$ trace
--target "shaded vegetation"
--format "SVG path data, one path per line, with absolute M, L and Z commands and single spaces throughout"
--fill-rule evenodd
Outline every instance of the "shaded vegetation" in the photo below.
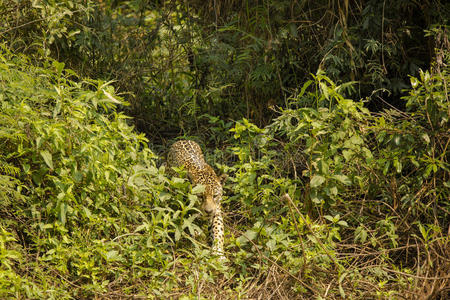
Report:
M 222 120 L 245 118 L 254 120 L 258 126 L 266 126 L 275 115 L 269 108 L 275 105 L 285 106 L 286 99 L 296 94 L 306 80 L 320 68 L 336 83 L 358 81 L 346 94 L 356 99 L 369 97 L 367 104 L 371 110 L 377 111 L 394 106 L 404 110 L 404 102 L 400 100 L 401 91 L 409 86 L 409 75 L 418 76 L 419 68 L 428 69 L 435 56 L 434 50 L 439 40 L 434 38 L 442 26 L 448 23 L 450 12 L 449 4 L 435 0 L 422 3 L 411 1 L 249 1 L 190 1 L 184 4 L 176 1 L 77 1 L 42 2 L 3 0 L 0 11 L 5 17 L 1 34 L 15 49 L 29 53 L 44 53 L 65 62 L 67 66 L 93 78 L 117 81 L 115 85 L 131 105 L 127 111 L 133 116 L 138 129 L 158 141 L 184 133 L 201 130 L 207 123 L 204 114 L 219 116 Z M 185 123 L 186 118 L 195 120 Z
M 441 1 L 262 1 L 28 1 L 0 0 L 0 258 L 0 298 L 121 299 L 125 298 L 272 299 L 446 299 L 450 292 L 450 243 L 449 84 L 450 78 L 449 5 Z M 207 235 L 208 221 L 199 209 L 201 187 L 191 185 L 182 169 L 177 176 L 168 176 L 163 164 L 164 150 L 177 135 L 198 140 L 212 166 L 227 176 L 224 201 L 227 260 L 224 264 L 211 255 Z

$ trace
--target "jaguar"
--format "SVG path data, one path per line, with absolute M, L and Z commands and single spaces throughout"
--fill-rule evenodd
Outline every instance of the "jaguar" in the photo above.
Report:
M 211 166 L 205 161 L 203 153 L 200 146 L 194 141 L 190 140 L 178 140 L 170 148 L 167 157 L 167 165 L 170 167 L 184 167 L 187 173 L 189 180 L 194 184 L 200 184 L 204 186 L 202 209 L 210 216 L 210 222 L 212 242 L 212 249 L 213 253 L 224 259 L 223 245 L 224 247 L 224 225 L 221 204 L 223 190 L 221 181 Z

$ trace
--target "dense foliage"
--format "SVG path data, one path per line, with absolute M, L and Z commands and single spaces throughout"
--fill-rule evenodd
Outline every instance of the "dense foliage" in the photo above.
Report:
M 260 126 L 266 126 L 275 115 L 270 108 L 275 105 L 284 106 L 286 99 L 293 96 L 308 78 L 320 68 L 337 84 L 357 80 L 353 88 L 344 92 L 356 99 L 368 97 L 368 108 L 377 111 L 392 105 L 403 110 L 404 102 L 400 100 L 401 90 L 409 86 L 409 75 L 418 76 L 419 68 L 428 69 L 436 54 L 434 49 L 445 47 L 436 36 L 449 21 L 450 5 L 445 1 L 433 0 L 429 1 L 327 0 L 295 1 L 291 0 L 237 1 L 157 1 L 139 0 L 29 1 L 1 0 L 0 14 L 6 17 L 2 20 L 0 36 L 8 41 L 13 49 L 31 54 L 45 54 L 64 62 L 67 66 L 93 78 L 117 81 L 115 85 L 131 105 L 127 110 L 133 117 L 138 129 L 157 141 L 178 135 L 180 129 L 188 134 L 193 130 L 197 131 L 208 123 L 205 114 L 219 116 L 222 120 L 246 117 Z M 185 122 L 186 118 L 195 122 Z
M 290 1 L 107 1 L 30 1 L 0 0 L 0 271 L 0 298 L 30 299 L 214 298 L 315 299 L 447 299 L 450 282 L 450 166 L 449 157 L 450 77 L 449 6 L 443 1 Z M 220 173 L 226 174 L 224 205 L 226 229 L 226 262 L 211 256 L 207 231 L 208 221 L 199 209 L 202 187 L 192 185 L 181 168 L 176 176 L 168 176 L 164 166 L 164 150 L 177 134 L 199 141 L 209 162 Z

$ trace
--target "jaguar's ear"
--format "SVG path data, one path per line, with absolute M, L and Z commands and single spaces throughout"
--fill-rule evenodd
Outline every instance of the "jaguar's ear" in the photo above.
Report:
M 225 174 L 223 174 L 219 176 L 219 180 L 222 185 L 224 185 L 228 177 L 228 175 L 224 173 Z

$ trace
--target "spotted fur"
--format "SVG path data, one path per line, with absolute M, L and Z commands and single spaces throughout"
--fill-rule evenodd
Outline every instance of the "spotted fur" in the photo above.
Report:
M 215 254 L 223 258 L 224 232 L 224 226 L 221 205 L 222 195 L 223 191 L 221 182 L 211 166 L 206 163 L 201 148 L 196 142 L 189 140 L 181 140 L 174 143 L 171 147 L 168 154 L 167 161 L 169 167 L 179 167 L 184 166 L 190 180 L 195 184 L 201 184 L 205 186 L 205 190 L 203 194 L 203 200 L 202 209 L 210 215 L 212 228 L 211 232 L 213 243 L 212 249 Z

